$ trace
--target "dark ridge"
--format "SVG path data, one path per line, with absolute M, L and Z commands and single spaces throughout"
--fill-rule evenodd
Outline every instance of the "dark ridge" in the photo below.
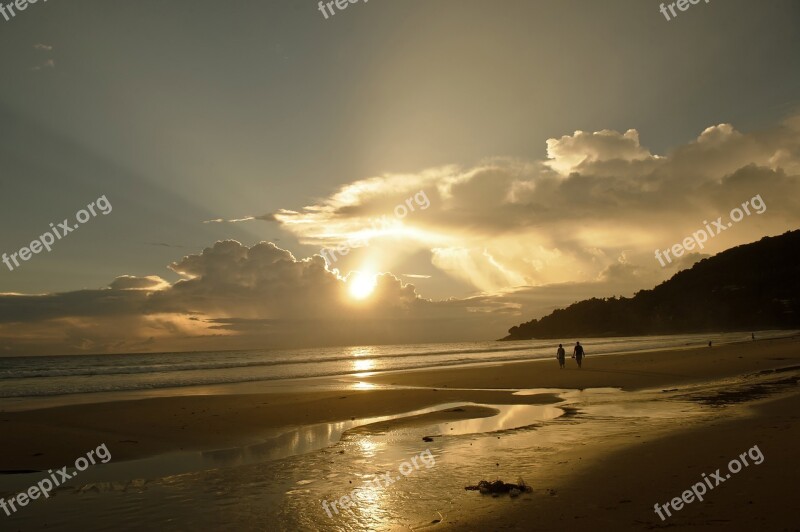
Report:
M 653 289 L 638 291 L 633 298 L 594 298 L 575 303 L 564 309 L 559 309 L 546 316 L 511 328 L 504 340 L 542 339 L 584 337 L 625 336 L 689 333 L 745 331 L 772 329 L 800 329 L 800 230 L 794 230 L 775 237 L 766 237 L 756 242 L 735 247 L 698 262 L 691 268 L 680 272 Z

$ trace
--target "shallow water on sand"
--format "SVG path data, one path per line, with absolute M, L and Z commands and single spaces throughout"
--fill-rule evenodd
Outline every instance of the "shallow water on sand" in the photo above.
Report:
M 460 420 L 390 431 L 386 434 L 370 433 L 371 440 L 402 440 L 424 433 L 439 437 L 443 435 L 455 436 L 516 429 L 556 418 L 564 414 L 563 409 L 548 405 L 481 405 L 465 402 L 453 402 L 399 414 L 301 426 L 285 432 L 279 432 L 260 443 L 233 448 L 207 451 L 190 451 L 170 453 L 149 458 L 117 463 L 112 462 L 91 468 L 79 475 L 81 486 L 90 483 L 105 483 L 138 478 L 157 478 L 185 473 L 269 462 L 314 452 L 334 445 L 355 428 L 368 428 L 374 424 L 437 412 L 442 412 L 468 406 L 478 406 L 495 411 L 490 417 Z M 0 475 L 0 492 L 7 491 L 13 492 L 18 486 L 33 485 L 43 477 L 41 472 L 26 474 Z
M 481 506 L 499 501 L 463 490 L 466 485 L 497 477 L 515 483 L 520 471 L 528 471 L 527 483 L 534 485 L 535 494 L 504 500 L 500 504 L 524 504 L 524 499 L 542 491 L 538 472 L 558 458 L 559 448 L 584 445 L 605 434 L 627 432 L 633 437 L 639 429 L 659 422 L 682 423 L 707 415 L 704 408 L 688 401 L 664 401 L 666 394 L 658 391 L 628 393 L 613 389 L 582 390 L 555 390 L 565 401 L 554 405 L 492 405 L 499 413 L 491 417 L 377 431 L 346 431 L 360 423 L 349 422 L 304 428 L 276 447 L 280 455 L 292 449 L 293 455 L 276 459 L 248 448 L 212 455 L 211 469 L 177 474 L 156 474 L 132 462 L 107 469 L 116 480 L 91 479 L 89 470 L 78 477 L 83 485 L 63 488 L 47 501 L 36 500 L 6 520 L 6 524 L 23 529 L 85 530 L 91 514 L 91 528 L 185 530 L 189 528 L 243 530 L 413 530 L 452 515 L 467 515 Z M 357 504 L 328 516 L 322 504 L 354 493 Z M 4 479 L 2 492 L 10 494 L 33 484 L 25 474 L 24 478 Z M 386 487 L 385 480 L 353 493 L 354 489 L 387 474 L 395 481 Z M 425 462 L 419 455 L 429 450 L 433 458 Z M 459 406 L 451 403 L 427 411 Z M 431 442 L 421 440 L 426 435 L 435 436 Z M 416 468 L 410 467 L 412 457 L 417 458 Z M 376 422 L 385 419 L 358 420 Z
M 499 501 L 463 489 L 483 479 L 517 482 L 520 471 L 526 471 L 525 481 L 534 486 L 534 494 L 503 500 L 500 504 L 524 504 L 527 497 L 541 496 L 553 467 L 559 467 L 560 450 L 588 445 L 610 434 L 627 435 L 632 441 L 640 431 L 658 426 L 691 425 L 715 414 L 711 408 L 685 399 L 686 390 L 625 392 L 613 389 L 519 391 L 519 395 L 555 391 L 564 401 L 553 405 L 492 405 L 499 413 L 489 418 L 434 423 L 377 431 L 349 429 L 389 417 L 304 427 L 261 449 L 246 448 L 203 454 L 201 462 L 180 462 L 181 456 L 152 458 L 149 469 L 136 463 L 108 464 L 104 473 L 92 479 L 90 470 L 78 477 L 83 485 L 61 489 L 47 501 L 36 500 L 5 521 L 11 528 L 85 530 L 89 514 L 93 528 L 183 530 L 191 528 L 241 530 L 406 530 L 435 525 L 439 520 L 472 514 Z M 388 471 L 392 485 L 376 485 L 356 491 L 357 505 L 327 515 L 321 501 L 333 502 L 369 481 L 383 478 Z M 2 491 L 7 495 L 33 484 L 28 475 L 3 478 Z M 179 470 L 207 468 L 178 474 L 163 468 L 172 459 Z M 399 467 L 417 457 L 416 469 L 408 465 L 402 475 Z M 419 458 L 429 449 L 435 463 Z M 424 411 L 458 407 L 454 402 Z M 422 441 L 426 435 L 434 436 L 433 441 Z

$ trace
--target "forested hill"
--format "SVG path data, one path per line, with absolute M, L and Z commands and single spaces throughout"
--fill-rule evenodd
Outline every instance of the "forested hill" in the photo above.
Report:
M 800 328 L 800 229 L 775 237 L 766 237 L 757 242 L 732 248 L 697 263 L 691 268 L 678 273 L 652 290 L 642 290 L 631 298 L 591 299 L 575 303 L 564 309 L 559 309 L 538 320 L 533 320 L 511 328 L 505 340 L 644 335 L 701 332 L 746 331 L 762 329 Z

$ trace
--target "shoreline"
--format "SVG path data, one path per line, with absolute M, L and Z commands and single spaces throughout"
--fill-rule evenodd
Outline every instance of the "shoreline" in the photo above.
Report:
M 682 385 L 738 376 L 788 366 L 800 359 L 796 356 L 783 356 L 786 350 L 800 347 L 800 336 L 795 335 L 788 337 L 751 341 L 734 342 L 710 348 L 706 347 L 639 351 L 631 353 L 590 355 L 584 358 L 582 368 L 578 369 L 574 360 L 567 358 L 566 368 L 560 371 L 554 359 L 537 359 L 499 364 L 488 362 L 479 368 L 455 367 L 376 374 L 361 378 L 373 384 L 424 387 L 482 389 L 529 389 L 533 388 L 580 389 L 603 387 L 613 387 L 628 391 L 654 389 L 663 386 Z M 493 368 L 493 372 L 475 371 L 482 368 Z M 739 355 L 739 350 L 748 356 Z M 782 365 L 775 362 L 787 362 Z
M 560 401 L 555 394 L 560 390 L 578 390 L 590 388 L 618 388 L 629 391 L 705 382 L 772 370 L 798 363 L 799 339 L 789 338 L 727 344 L 719 347 L 610 355 L 588 357 L 579 371 L 569 359 L 567 369 L 559 370 L 555 361 L 541 359 L 496 365 L 385 373 L 353 378 L 353 382 L 367 383 L 367 389 L 340 389 L 311 392 L 264 391 L 260 393 L 213 395 L 184 395 L 69 405 L 39 409 L 0 412 L 0 422 L 8 436 L 0 442 L 0 469 L 44 469 L 70 460 L 101 440 L 115 445 L 115 460 L 127 460 L 186 450 L 211 450 L 258 442 L 278 430 L 311 424 L 398 414 L 441 404 L 463 401 L 479 404 L 550 404 Z M 536 390 L 536 395 L 512 395 L 515 390 Z M 369 385 L 384 386 L 368 390 Z
M 400 379 L 409 382 L 410 376 L 428 373 L 455 372 L 461 370 L 468 371 L 489 368 L 537 363 L 552 362 L 552 357 L 518 360 L 467 362 L 460 364 L 370 372 L 344 373 L 333 375 L 291 378 L 285 379 L 243 381 L 238 382 L 121 390 L 33 396 L 6 397 L 0 398 L 0 413 L 35 410 L 64 406 L 186 396 L 227 395 L 241 395 L 265 393 L 288 393 L 315 392 L 321 389 L 328 391 L 346 391 L 359 388 L 356 383 L 370 382 L 374 385 L 401 386 L 395 383 L 385 384 L 395 375 L 401 375 Z M 587 355 L 592 359 L 661 353 L 665 354 L 690 350 L 705 351 L 706 347 L 673 346 L 665 349 L 637 349 Z M 783 336 L 761 339 L 755 342 L 773 342 L 800 338 L 798 331 L 790 330 Z M 732 345 L 751 344 L 750 339 L 720 343 L 712 349 L 717 349 Z M 421 385 L 414 382 L 405 386 L 417 389 Z M 491 389 L 480 386 L 466 386 L 470 388 Z M 543 386 L 535 387 L 564 388 L 563 386 Z M 529 389 L 526 384 L 516 389 Z M 498 388 L 507 389 L 511 387 L 503 386 Z M 571 363 L 568 357 L 567 366 Z M 439 385 L 445 387 L 452 385 Z M 427 384 L 422 387 L 432 386 Z
M 111 462 L 81 475 L 76 484 L 60 486 L 58 496 L 36 511 L 11 517 L 18 529 L 42 529 L 56 522 L 77 524 L 102 496 L 109 526 L 121 519 L 156 527 L 166 519 L 204 529 L 252 528 L 251 512 L 256 512 L 276 530 L 409 529 L 446 530 L 548 530 L 648 529 L 679 525 L 690 530 L 731 529 L 731 523 L 747 525 L 746 529 L 792 529 L 780 508 L 790 505 L 793 455 L 800 426 L 797 421 L 800 338 L 790 338 L 688 350 L 589 357 L 580 371 L 573 364 L 563 371 L 553 359 L 484 367 L 403 372 L 352 379 L 352 388 L 299 393 L 287 391 L 224 395 L 185 395 L 0 413 L 5 438 L 0 441 L 0 470 L 56 469 L 104 442 L 112 457 Z M 713 492 L 703 504 L 692 504 L 663 523 L 653 511 L 653 503 L 665 503 L 757 443 L 767 459 Z M 350 492 L 365 480 L 377 478 L 424 449 L 431 451 L 437 466 L 403 479 L 396 487 L 371 493 L 365 502 L 331 518 L 318 503 Z M 463 489 L 481 480 L 515 482 L 521 478 L 534 489 L 515 498 L 504 495 L 496 498 Z M 41 473 L 1 475 L 2 497 L 15 494 L 37 481 Z M 195 501 L 223 496 L 234 506 L 225 514 L 198 508 Z M 176 496 L 168 507 L 162 503 L 165 493 Z M 408 379 L 403 387 L 391 388 L 391 382 Z M 555 387 L 559 379 L 572 386 Z M 392 379 L 385 387 L 376 381 Z

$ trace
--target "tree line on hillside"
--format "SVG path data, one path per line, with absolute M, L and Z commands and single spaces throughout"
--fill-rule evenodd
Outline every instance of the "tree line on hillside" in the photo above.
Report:
M 702 260 L 651 290 L 638 291 L 633 298 L 615 297 L 580 301 L 543 317 L 512 327 L 504 340 L 645 335 L 800 328 L 800 229 L 775 237 L 766 237 L 757 242 L 736 247 Z

